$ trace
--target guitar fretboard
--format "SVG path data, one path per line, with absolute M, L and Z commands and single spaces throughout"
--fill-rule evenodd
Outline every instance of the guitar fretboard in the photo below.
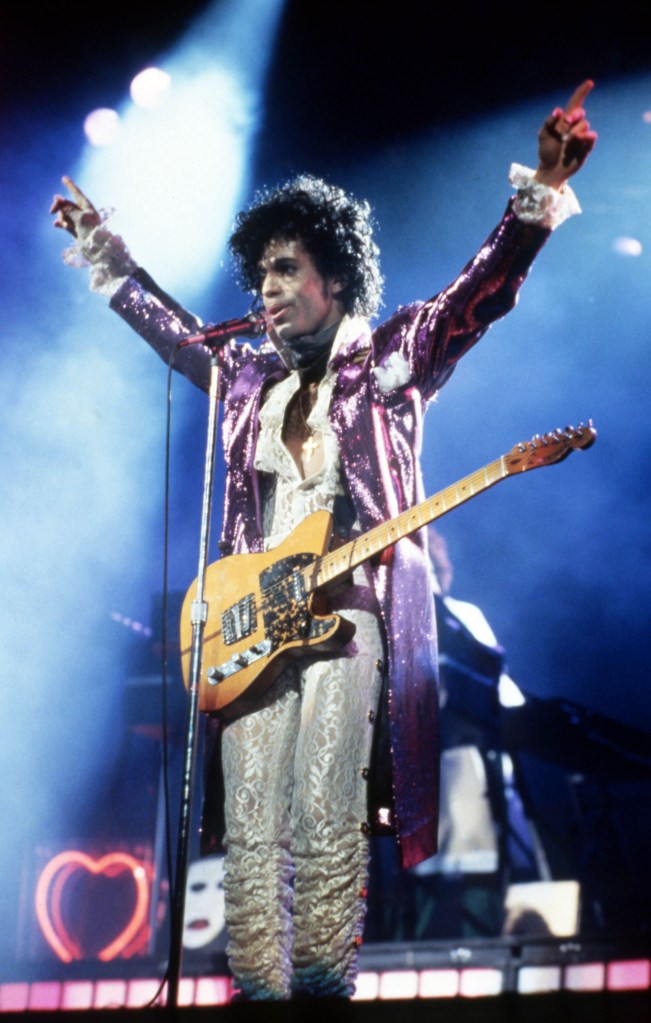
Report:
M 396 517 L 375 527 L 363 535 L 324 555 L 302 570 L 303 582 L 308 593 L 347 574 L 358 566 L 394 544 L 399 540 L 411 534 L 510 475 L 504 455 L 422 502 L 408 509 Z

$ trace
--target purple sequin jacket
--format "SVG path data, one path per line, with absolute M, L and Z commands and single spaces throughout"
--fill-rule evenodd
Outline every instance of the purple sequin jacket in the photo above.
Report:
M 477 342 L 491 324 L 514 306 L 518 291 L 536 255 L 550 234 L 548 229 L 519 220 L 509 206 L 502 221 L 453 283 L 429 301 L 406 305 L 373 331 L 368 326 L 332 361 L 336 374 L 329 416 L 340 446 L 343 471 L 359 524 L 365 531 L 424 499 L 419 459 L 425 404 L 449 378 L 457 361 Z M 388 714 L 386 733 L 390 753 L 392 800 L 392 830 L 397 834 L 403 867 L 411 867 L 436 852 L 438 810 L 437 671 L 436 625 L 426 544 L 421 532 L 396 543 L 389 557 L 372 568 L 385 631 L 388 662 L 388 688 L 382 712 Z M 223 442 L 227 465 L 221 547 L 226 554 L 262 550 L 260 482 L 253 465 L 258 429 L 258 413 L 265 388 L 288 372 L 270 343 L 257 349 L 233 344 L 225 353 L 222 379 L 224 409 Z M 137 270 L 112 298 L 111 305 L 166 361 L 179 338 L 199 330 L 198 321 L 158 288 L 144 270 Z M 198 345 L 181 350 L 175 365 L 200 388 L 207 390 L 210 374 L 210 353 Z M 209 851 L 218 847 L 204 824 L 203 849 Z M 370 827 L 378 827 L 378 803 L 370 807 Z M 209 721 L 209 731 L 218 732 L 218 723 Z

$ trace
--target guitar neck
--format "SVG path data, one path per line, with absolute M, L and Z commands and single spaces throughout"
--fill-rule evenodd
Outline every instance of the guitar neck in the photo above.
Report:
M 503 455 L 487 465 L 415 506 L 408 509 L 396 517 L 375 527 L 366 533 L 319 558 L 302 571 L 307 592 L 311 592 L 348 574 L 359 565 L 453 509 L 511 475 Z

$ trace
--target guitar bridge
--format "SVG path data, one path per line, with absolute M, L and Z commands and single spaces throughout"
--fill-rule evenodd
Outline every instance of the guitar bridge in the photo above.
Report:
M 221 616 L 223 642 L 227 645 L 231 645 L 245 638 L 255 632 L 257 627 L 257 614 L 254 594 L 249 594 L 235 604 L 225 610 Z

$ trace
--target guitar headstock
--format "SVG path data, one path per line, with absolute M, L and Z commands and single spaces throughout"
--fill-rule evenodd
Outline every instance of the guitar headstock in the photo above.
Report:
M 563 460 L 574 450 L 588 448 L 595 442 L 597 434 L 591 419 L 586 425 L 581 424 L 576 428 L 568 426 L 564 429 L 558 429 L 542 436 L 536 435 L 529 441 L 520 443 L 514 446 L 508 455 L 503 456 L 510 473 L 553 464 Z

